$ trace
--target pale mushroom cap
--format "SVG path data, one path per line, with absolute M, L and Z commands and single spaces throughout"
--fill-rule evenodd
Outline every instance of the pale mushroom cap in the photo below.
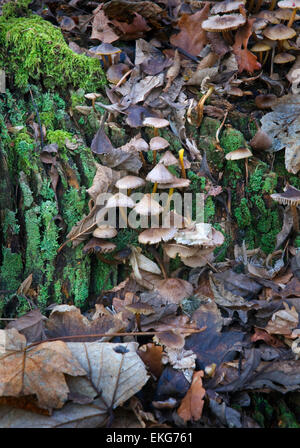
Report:
M 282 24 L 277 24 L 279 25 L 270 26 L 266 28 L 263 32 L 264 36 L 271 40 L 282 40 L 291 39 L 296 35 L 296 31 L 292 28 L 290 28 Z
M 174 227 L 178 229 L 184 228 L 187 227 L 188 223 L 187 219 L 181 215 L 179 215 L 176 211 L 172 210 L 165 214 L 164 214 L 162 222 L 162 227 Z
M 93 233 L 93 236 L 97 238 L 112 238 L 116 236 L 117 235 L 117 231 L 115 228 L 107 226 L 101 226 L 97 228 L 96 228 Z
M 284 64 L 292 62 L 297 58 L 295 56 L 285 52 L 284 53 L 280 53 L 275 56 L 274 59 L 274 63 L 279 64 Z
M 155 244 L 160 242 L 161 241 L 167 241 L 172 240 L 178 230 L 175 228 L 151 228 L 145 230 L 139 234 L 138 241 L 142 244 Z
M 279 1 L 277 4 L 278 7 L 283 9 L 287 8 L 292 9 L 300 9 L 300 0 L 281 0 L 283 1 Z
M 210 17 L 202 23 L 202 28 L 207 31 L 214 32 L 219 32 L 233 30 L 238 28 L 246 23 L 246 19 L 243 15 L 239 14 L 232 14 L 230 15 L 226 15 L 222 16 L 218 15 L 212 16 Z
M 118 207 L 131 208 L 135 205 L 132 199 L 129 197 L 121 193 L 117 193 L 108 199 L 106 206 L 106 208 L 113 208 Z
M 251 151 L 247 148 L 239 148 L 226 154 L 225 158 L 228 160 L 238 160 L 247 158 L 252 156 L 253 155 Z
M 268 21 L 267 20 L 262 18 L 256 17 L 256 19 L 254 23 L 253 24 L 253 31 L 256 32 L 257 32 L 264 29 L 268 25 Z
M 253 149 L 258 150 L 265 150 L 269 149 L 272 145 L 272 139 L 266 133 L 261 130 L 258 130 L 258 131 L 251 140 L 250 143 L 250 145 Z
M 268 21 L 269 23 L 274 24 L 279 24 L 280 21 L 279 20 L 276 16 L 275 13 L 275 11 L 263 10 L 256 14 L 256 17 L 261 18 Z
M 193 293 L 193 288 L 192 284 L 182 279 L 176 278 L 170 278 L 161 281 L 155 289 L 157 290 L 162 297 L 174 303 L 178 303 L 185 298 L 190 297 Z
M 169 146 L 169 142 L 165 139 L 159 136 L 155 137 L 154 137 L 150 140 L 150 144 L 149 144 L 151 152 L 152 151 L 158 151 L 164 149 Z
M 163 209 L 158 202 L 153 199 L 152 195 L 148 193 L 144 195 L 140 202 L 134 207 L 134 211 L 138 214 L 145 216 L 150 215 L 159 215 L 163 210 Z
M 283 193 L 276 193 L 271 195 L 271 198 L 275 201 L 285 205 L 299 205 L 300 203 L 300 190 L 299 190 L 292 186 L 288 186 Z
M 173 155 L 171 151 L 166 151 L 162 157 L 160 158 L 159 163 L 165 165 L 165 166 L 169 166 L 178 165 L 178 161 L 174 155 Z
M 230 12 L 234 11 L 239 10 L 239 7 L 245 5 L 245 0 L 238 0 L 240 1 L 234 0 L 231 1 L 225 0 L 224 1 L 218 4 L 214 5 L 212 9 L 211 10 L 211 14 L 227 13 Z
M 138 314 L 148 315 L 153 313 L 154 312 L 154 308 L 150 305 L 146 303 L 138 302 L 137 303 L 133 303 L 125 306 L 125 308 L 133 313 Z
M 85 94 L 84 97 L 88 99 L 92 99 L 90 100 L 96 99 L 102 96 L 100 95 L 102 94 L 94 93 L 87 93 L 89 94 Z
M 148 126 L 156 128 L 161 128 L 169 126 L 169 121 L 165 119 L 156 117 L 146 117 L 143 121 L 143 125 L 146 126 Z
M 262 52 L 269 51 L 271 48 L 272 47 L 264 42 L 258 42 L 252 46 L 251 49 L 252 52 Z
M 199 247 L 192 246 L 192 247 L 174 243 L 168 243 L 163 246 L 163 248 L 166 253 L 170 258 L 174 259 L 178 254 L 180 258 L 183 257 L 191 257 L 195 255 L 196 255 L 199 250 Z
M 280 20 L 289 20 L 293 10 L 291 9 L 280 9 L 275 11 L 276 17 Z M 296 21 L 300 19 L 300 17 L 297 13 L 294 20 L 295 21 Z
M 191 181 L 188 179 L 180 178 L 176 178 L 175 176 L 175 178 L 172 182 L 168 183 L 159 183 L 158 186 L 159 189 L 166 189 L 175 188 L 179 189 L 181 188 L 185 188 L 189 186 Z
M 137 138 L 139 139 L 136 139 L 134 147 L 139 152 L 144 151 L 148 151 L 149 147 L 148 143 L 142 138 Z
M 144 179 L 140 178 L 140 177 L 128 175 L 118 180 L 115 185 L 119 189 L 133 189 L 141 187 L 145 185 L 145 183 Z
M 157 182 L 162 183 L 168 183 L 173 182 L 176 177 L 172 174 L 170 172 L 163 164 L 157 164 L 148 174 L 146 178 L 146 180 L 151 182 L 153 183 Z
M 94 52 L 95 54 L 104 55 L 112 55 L 114 54 L 121 53 L 121 49 L 118 48 L 108 43 L 103 43 L 99 45 L 90 49 L 90 51 Z

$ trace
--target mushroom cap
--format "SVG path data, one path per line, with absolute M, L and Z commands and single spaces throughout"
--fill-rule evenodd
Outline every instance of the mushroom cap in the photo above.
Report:
M 118 180 L 115 185 L 119 189 L 133 189 L 141 187 L 145 185 L 145 183 L 144 179 L 141 178 L 136 176 L 128 175 Z
M 148 315 L 152 314 L 154 312 L 154 308 L 150 305 L 146 303 L 138 302 L 127 305 L 125 305 L 124 308 L 135 314 L 139 314 Z
M 280 21 L 279 20 L 276 16 L 275 13 L 275 11 L 266 10 L 262 10 L 257 14 L 256 15 L 257 18 L 261 18 L 268 21 L 269 23 L 274 24 L 279 24 Z
M 274 63 L 279 64 L 284 64 L 292 62 L 297 58 L 295 56 L 290 54 L 286 52 L 282 52 L 284 53 L 278 53 L 274 58 Z
M 257 17 L 256 16 L 255 21 L 253 24 L 253 28 L 252 28 L 254 32 L 256 32 L 260 31 L 266 27 L 268 25 L 268 21 L 267 20 L 262 18 Z
M 299 190 L 292 186 L 288 186 L 283 193 L 276 193 L 271 195 L 271 198 L 275 201 L 285 205 L 299 205 L 300 203 L 300 190 Z
M 93 100 L 93 99 L 97 99 L 97 98 L 101 97 L 101 94 L 95 93 L 88 93 L 84 95 L 85 98 Z
M 108 253 L 114 251 L 116 248 L 116 244 L 113 243 L 99 238 L 93 237 L 87 242 L 83 248 L 83 253 Z
M 239 148 L 237 149 L 232 151 L 226 154 L 225 158 L 228 160 L 238 160 L 247 158 L 252 156 L 253 155 L 249 148 Z
M 159 162 L 159 164 L 164 164 L 162 165 L 169 166 L 178 165 L 178 161 L 174 155 L 173 155 L 171 151 L 167 150 L 164 154 L 160 159 Z
M 278 7 L 284 9 L 288 8 L 291 9 L 300 9 L 300 0 L 281 0 L 283 1 L 279 1 L 277 4 Z
M 163 245 L 163 248 L 166 253 L 170 258 L 174 259 L 177 255 L 181 258 L 182 257 L 191 257 L 195 255 L 199 252 L 199 247 L 195 246 L 192 247 L 174 243 L 170 243 Z
M 275 13 L 276 17 L 280 20 L 289 20 L 293 10 L 291 9 L 279 9 L 275 11 Z M 296 21 L 300 19 L 300 17 L 297 13 L 294 20 L 295 21 Z
M 100 55 L 113 55 L 119 53 L 121 53 L 122 50 L 116 47 L 115 47 L 109 43 L 103 43 L 99 45 L 90 49 L 93 53 Z
M 162 149 L 164 149 L 169 146 L 169 142 L 165 139 L 159 136 L 156 136 L 151 139 L 149 144 L 151 152 L 152 151 L 158 151 Z
M 192 284 L 182 279 L 176 278 L 171 278 L 160 281 L 155 289 L 161 296 L 169 301 L 174 303 L 178 303 L 185 298 L 190 297 L 193 293 L 193 288 Z
M 177 233 L 177 229 L 175 228 L 150 228 L 145 230 L 139 234 L 138 241 L 142 244 L 155 244 L 160 242 L 161 241 L 167 241 L 172 240 L 176 233 Z
M 162 216 L 162 226 L 165 227 L 174 227 L 178 229 L 181 229 L 187 227 L 188 223 L 187 219 L 181 215 L 179 215 L 176 211 L 172 210 Z
M 117 207 L 130 208 L 134 207 L 135 204 L 131 198 L 119 192 L 109 198 L 106 205 L 106 208 L 113 208 Z
M 246 23 L 246 18 L 241 14 L 231 14 L 229 15 L 225 15 L 223 16 L 217 15 L 209 17 L 207 20 L 203 21 L 202 26 L 203 29 L 210 32 L 220 32 L 225 31 L 234 30 L 238 28 Z
M 176 177 L 172 174 L 170 172 L 163 164 L 157 164 L 148 174 L 145 180 L 155 183 L 155 182 L 164 183 L 169 183 L 173 182 Z
M 259 42 L 258 42 L 251 47 L 251 51 L 254 52 L 262 52 L 269 51 L 271 48 L 272 47 L 265 42 L 263 41 Z
M 212 9 L 211 10 L 211 14 L 228 13 L 234 11 L 239 10 L 240 6 L 244 6 L 246 2 L 244 1 L 246 0 L 238 0 L 240 1 L 234 0 L 224 0 L 224 1 L 218 4 L 214 5 Z
M 181 188 L 185 188 L 189 186 L 191 181 L 189 179 L 179 178 L 175 177 L 173 181 L 168 183 L 159 183 L 158 186 L 159 189 L 166 189 L 175 188 L 179 189 Z
M 149 194 L 145 194 L 139 203 L 135 205 L 134 210 L 136 213 L 144 216 L 151 215 L 159 215 L 163 210 L 163 209 L 158 202 L 153 199 L 152 194 L 147 193 Z
M 169 349 L 173 349 L 178 350 L 183 348 L 185 344 L 185 338 L 183 334 L 180 334 L 178 329 L 170 329 L 172 330 L 163 333 L 159 333 L 159 332 L 153 337 L 153 341 L 158 344 L 161 345 L 168 347 Z
M 291 39 L 296 35 L 296 31 L 292 28 L 286 26 L 282 24 L 278 24 L 276 25 L 267 27 L 263 32 L 264 36 L 271 40 L 282 40 Z
M 264 94 L 256 96 L 255 101 L 256 106 L 260 109 L 267 109 L 271 108 L 276 105 L 277 101 L 277 99 L 276 95 L 270 94 Z
M 93 233 L 93 236 L 97 238 L 114 238 L 117 234 L 118 233 L 116 229 L 112 227 L 104 225 L 96 228 Z
M 165 119 L 157 117 L 146 117 L 143 121 L 143 125 L 146 126 L 157 128 L 161 128 L 169 126 L 169 121 Z
M 272 139 L 266 133 L 261 130 L 258 130 L 258 131 L 251 140 L 250 142 L 250 146 L 255 150 L 259 150 L 263 151 L 269 149 L 272 145 Z
M 144 151 L 148 151 L 149 149 L 149 144 L 142 138 L 137 138 L 134 143 L 134 148 L 139 152 Z

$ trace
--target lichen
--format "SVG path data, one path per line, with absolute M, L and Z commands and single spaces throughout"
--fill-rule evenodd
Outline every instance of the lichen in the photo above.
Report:
M 44 86 L 50 90 L 56 88 L 64 89 L 70 86 L 74 88 L 82 88 L 89 91 L 94 91 L 101 88 L 105 83 L 105 79 L 99 59 L 76 54 L 68 46 L 60 30 L 49 22 L 36 15 L 28 17 L 11 17 L 12 11 L 0 17 L 0 42 L 2 49 L 0 56 L 0 64 L 10 76 L 13 76 L 15 86 L 25 88 L 30 83 L 42 80 Z

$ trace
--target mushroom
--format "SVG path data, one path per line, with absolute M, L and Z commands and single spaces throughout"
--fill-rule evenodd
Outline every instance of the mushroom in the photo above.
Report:
M 296 58 L 295 56 L 290 54 L 286 52 L 284 52 L 277 54 L 274 58 L 274 63 L 279 64 L 286 64 L 294 61 Z
M 132 188 L 133 189 L 139 188 L 145 185 L 145 181 L 141 178 L 136 176 L 128 175 L 118 180 L 115 185 L 120 190 L 128 190 L 128 196 L 130 196 L 131 192 Z
M 117 230 L 113 227 L 107 225 L 103 225 L 98 227 L 94 230 L 93 235 L 94 237 L 102 239 L 110 238 L 114 238 L 117 234 Z
M 215 4 L 211 10 L 211 14 L 229 13 L 235 11 L 239 11 L 240 7 L 240 6 L 244 6 L 246 2 L 245 0 L 238 0 L 240 1 L 234 0 L 225 0 L 220 3 L 216 4 Z
M 131 198 L 119 192 L 109 198 L 106 204 L 106 209 L 111 208 L 119 208 L 120 212 L 121 215 L 126 225 L 127 221 L 127 215 L 124 210 L 125 207 L 125 209 L 129 208 L 133 208 L 135 204 Z
M 297 11 L 300 9 L 300 0 L 281 0 L 283 1 L 279 1 L 278 6 L 279 8 L 286 9 L 292 9 L 292 11 L 287 27 L 291 28 L 293 24 L 296 16 Z
M 157 151 L 164 149 L 169 146 L 169 142 L 165 139 L 161 137 L 157 136 L 151 139 L 149 143 L 150 150 L 153 151 L 153 163 L 156 164 L 156 159 Z
M 145 315 L 149 315 L 153 313 L 154 313 L 154 308 L 150 305 L 146 303 L 138 302 L 137 303 L 133 303 L 129 305 L 126 305 L 123 307 L 134 314 L 135 314 L 137 326 L 138 330 L 141 331 L 141 325 L 140 318 L 141 314 Z
M 143 151 L 145 151 L 145 152 L 149 150 L 149 146 L 147 142 L 142 138 L 137 138 L 135 141 L 134 146 L 135 150 L 139 153 L 139 155 L 144 167 L 148 166 L 147 165 L 145 159 L 143 155 Z
M 160 164 L 162 164 L 167 167 L 170 166 L 178 165 L 178 161 L 174 155 L 173 155 L 171 151 L 166 151 L 162 157 L 160 158 L 159 163 Z
M 258 42 L 251 47 L 251 51 L 255 53 L 259 53 L 259 61 L 263 66 L 267 60 L 271 46 L 264 41 L 260 41 L 262 42 Z M 263 60 L 263 55 L 264 51 L 266 53 L 264 58 Z
M 170 227 L 172 228 L 153 228 L 147 229 L 140 233 L 138 239 L 138 241 L 142 244 L 156 244 L 162 241 L 168 241 L 172 239 L 175 235 L 178 229 Z
M 154 200 L 151 194 L 147 193 L 142 198 L 139 203 L 135 205 L 133 209 L 136 213 L 144 216 L 153 215 L 159 215 L 163 210 L 163 209 L 158 202 Z
M 253 155 L 249 148 L 239 148 L 226 154 L 225 158 L 228 160 L 238 160 L 245 159 L 245 172 L 246 186 L 248 183 L 248 158 L 252 156 Z
M 105 69 L 112 65 L 112 56 L 121 53 L 121 49 L 115 47 L 109 43 L 103 43 L 99 45 L 90 49 L 91 52 L 97 55 L 100 55 L 103 62 L 103 65 Z M 108 58 L 108 62 L 107 64 L 107 60 Z
M 271 0 L 271 4 L 270 5 L 269 10 L 272 11 L 274 10 L 277 2 L 277 0 Z
M 158 344 L 161 345 L 165 346 L 169 349 L 179 350 L 183 348 L 185 344 L 185 339 L 184 335 L 181 334 L 179 329 L 170 329 L 172 330 L 163 333 L 159 333 L 159 332 L 153 337 L 153 341 Z
M 257 108 L 262 109 L 262 110 L 271 108 L 275 106 L 277 102 L 277 98 L 276 95 L 272 94 L 264 94 L 256 96 L 255 101 Z
M 225 41 L 230 44 L 233 43 L 229 32 L 238 28 L 246 23 L 246 18 L 241 14 L 231 14 L 222 16 L 218 15 L 212 16 L 210 17 L 202 23 L 202 29 L 206 31 L 213 32 L 221 32 L 223 36 Z
M 299 234 L 299 220 L 298 216 L 297 207 L 300 203 L 300 190 L 299 190 L 292 186 L 287 186 L 284 191 L 285 192 L 280 193 L 276 193 L 271 195 L 271 198 L 275 201 L 281 204 L 288 205 L 290 205 L 293 218 L 293 227 L 295 232 Z
M 84 95 L 85 97 L 86 98 L 91 100 L 92 102 L 92 106 L 94 111 L 97 112 L 95 108 L 95 102 L 97 98 L 101 97 L 101 94 L 93 93 L 89 93 Z
M 128 71 L 129 70 L 129 66 L 125 64 L 121 63 L 117 64 L 114 64 L 109 67 L 106 73 L 107 80 L 111 83 L 117 85 L 123 77 Z
M 158 183 L 166 184 L 167 183 L 173 182 L 176 177 L 172 174 L 170 172 L 163 164 L 157 164 L 148 174 L 146 178 L 146 180 L 151 182 L 155 184 L 154 185 L 152 193 L 156 193 Z
M 269 149 L 272 145 L 272 139 L 264 132 L 260 129 L 259 129 L 250 142 L 250 146 L 255 150 L 262 151 Z
M 83 253 L 87 253 L 89 254 L 96 253 L 94 254 L 101 253 L 108 253 L 113 251 L 116 249 L 116 245 L 114 243 L 95 237 L 93 237 L 87 242 L 83 248 Z
M 158 135 L 158 129 L 163 128 L 169 126 L 169 121 L 165 119 L 156 117 L 146 117 L 143 121 L 143 125 L 145 126 L 152 127 L 154 130 L 154 137 L 157 137 Z
M 286 39 L 291 39 L 296 35 L 296 31 L 293 29 L 282 24 L 278 24 L 276 25 L 267 27 L 263 32 L 263 35 L 267 38 L 274 41 L 278 41 L 278 46 L 279 50 L 281 50 L 283 45 L 283 41 L 288 40 Z
M 274 11 L 266 10 L 262 10 L 264 11 L 260 11 L 256 16 L 258 18 L 263 19 L 272 24 L 279 24 L 280 22 L 280 21 L 276 16 L 275 12 Z
M 160 281 L 155 289 L 163 298 L 171 302 L 176 304 L 180 303 L 180 301 L 193 295 L 193 288 L 192 284 L 182 279 L 176 278 L 168 278 Z
M 289 22 L 292 13 L 292 9 L 279 9 L 275 11 L 275 16 L 280 20 Z M 297 14 L 296 13 L 294 20 L 295 21 L 299 20 L 300 18 L 300 16 Z

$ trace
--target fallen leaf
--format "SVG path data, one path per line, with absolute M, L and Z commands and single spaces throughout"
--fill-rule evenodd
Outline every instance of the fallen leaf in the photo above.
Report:
M 248 41 L 252 33 L 252 29 L 255 19 L 247 19 L 247 22 L 241 27 L 237 31 L 235 35 L 235 42 L 232 48 L 237 60 L 239 71 L 241 74 L 244 70 L 252 74 L 255 70 L 259 70 L 261 68 L 261 64 L 257 61 L 257 57 L 247 49 Z
M 119 37 L 110 25 L 110 21 L 103 10 L 103 4 L 101 4 L 93 11 L 94 17 L 92 23 L 92 30 L 91 39 L 96 39 L 104 43 L 111 43 L 119 39 Z
M 193 14 L 183 14 L 180 18 L 178 22 L 178 27 L 181 31 L 176 35 L 171 36 L 170 40 L 171 44 L 177 47 L 181 48 L 193 56 L 197 56 L 201 51 L 207 42 L 206 33 L 201 26 L 202 22 L 208 18 L 210 8 L 209 3 L 206 3 L 203 9 Z
M 14 328 L 21 334 L 25 336 L 26 339 L 29 343 L 41 341 L 46 338 L 44 328 L 44 322 L 48 319 L 44 316 L 43 316 L 39 310 L 33 310 L 11 322 L 6 326 L 6 330 Z
M 195 422 L 201 419 L 204 403 L 204 397 L 206 392 L 204 388 L 203 389 L 202 379 L 205 373 L 201 370 L 202 371 L 194 372 L 192 383 L 186 395 L 182 400 L 179 408 L 177 412 L 184 422 L 191 421 Z
M 163 366 L 161 360 L 162 360 L 162 356 L 163 348 L 160 346 L 156 345 L 152 343 L 148 343 L 148 344 L 143 345 L 139 348 L 138 353 L 138 354 L 141 358 L 152 374 L 157 378 L 159 378 L 163 370 Z

